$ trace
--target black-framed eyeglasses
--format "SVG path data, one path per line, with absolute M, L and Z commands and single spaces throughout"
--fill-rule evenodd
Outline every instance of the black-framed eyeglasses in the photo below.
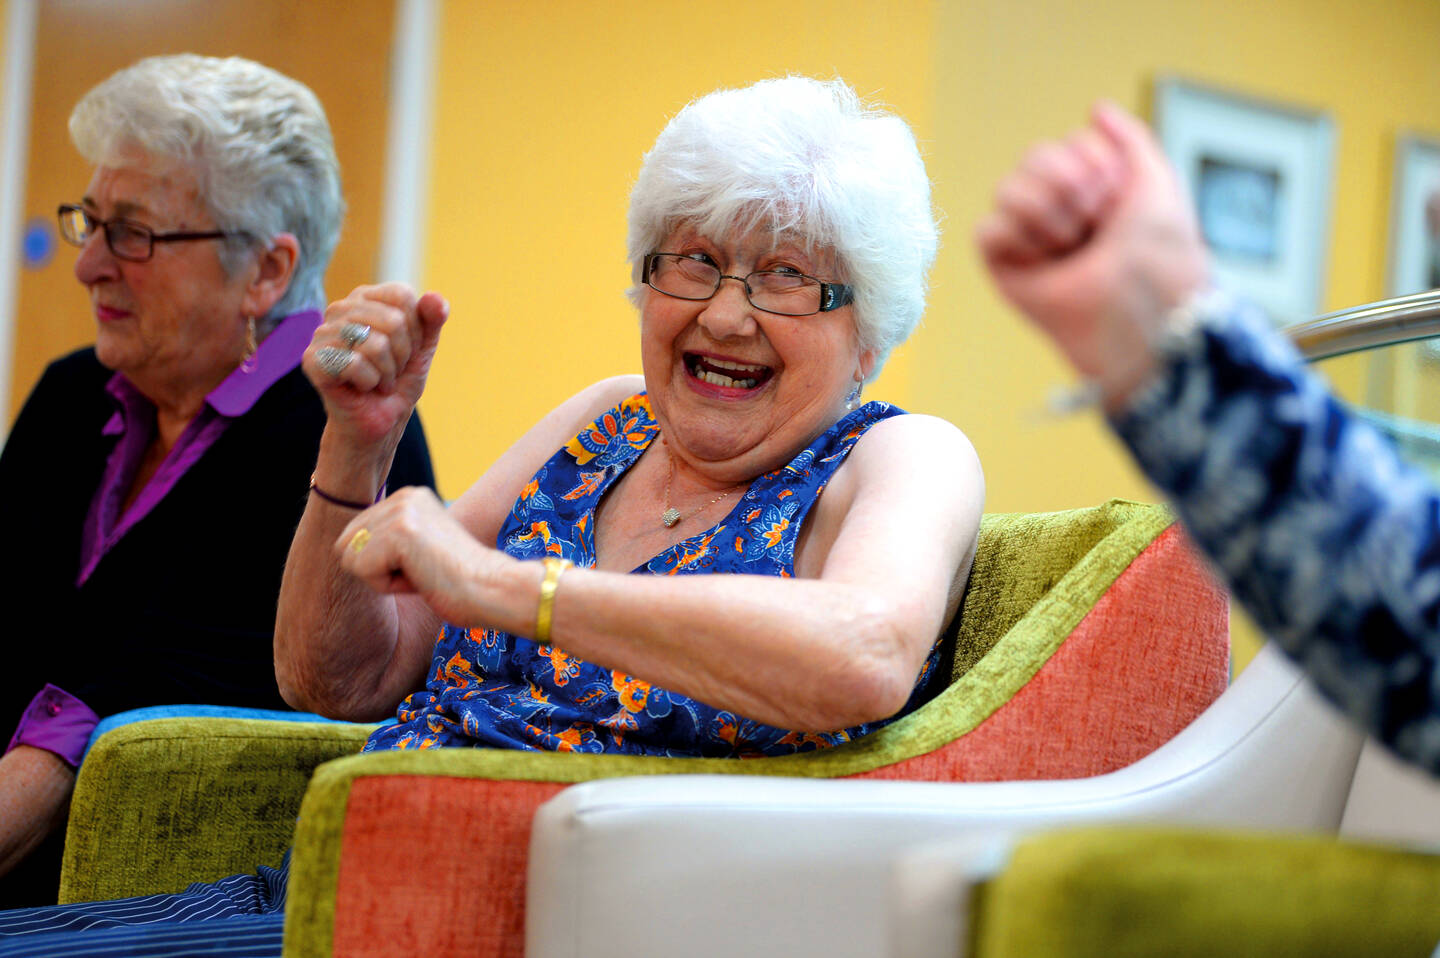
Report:
M 642 281 L 660 293 L 684 300 L 701 301 L 710 299 L 717 293 L 723 280 L 732 279 L 741 282 L 751 305 L 762 311 L 789 316 L 805 316 L 840 308 L 853 302 L 853 289 L 848 285 L 824 282 L 814 277 L 791 270 L 757 270 L 743 277 L 724 274 L 713 263 L 684 254 L 670 253 L 651 253 L 642 262 Z
M 145 225 L 122 218 L 99 220 L 78 204 L 61 204 L 57 211 L 60 236 L 69 243 L 78 247 L 84 245 L 97 229 L 103 230 L 108 248 L 117 258 L 134 262 L 146 262 L 152 257 L 155 243 L 226 238 L 235 234 L 218 230 L 157 233 Z

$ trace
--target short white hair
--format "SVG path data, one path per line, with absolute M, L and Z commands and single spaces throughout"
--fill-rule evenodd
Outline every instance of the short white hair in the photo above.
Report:
M 853 287 L 856 326 L 862 347 L 878 351 L 872 379 L 892 349 L 910 336 L 924 312 L 929 272 L 938 246 L 938 230 L 930 200 L 930 183 L 913 134 L 906 123 L 891 112 L 865 105 L 846 83 L 792 76 L 714 92 L 689 103 L 670 121 L 644 159 L 629 201 L 628 257 L 635 271 L 631 299 L 639 303 L 641 263 L 675 229 L 685 225 L 716 239 L 761 228 L 835 253 L 841 281 Z
M 137 147 L 146 154 L 185 163 L 194 170 L 202 199 L 220 230 L 246 235 L 223 246 L 222 261 L 232 273 L 257 244 L 267 246 L 280 233 L 292 233 L 300 245 L 299 260 L 286 293 L 261 321 L 266 331 L 287 314 L 307 307 L 322 308 L 326 301 L 323 278 L 338 238 L 344 210 L 338 161 L 323 106 L 307 86 L 272 69 L 244 58 L 218 58 L 184 54 L 146 58 L 110 76 L 83 96 L 69 116 L 69 134 L 80 153 L 95 166 L 123 164 L 126 152 Z

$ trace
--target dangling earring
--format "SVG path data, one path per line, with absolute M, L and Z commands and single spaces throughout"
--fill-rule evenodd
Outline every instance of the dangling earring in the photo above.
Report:
M 861 393 L 861 385 L 857 383 L 846 399 L 845 407 L 848 411 L 853 410 L 855 402 L 857 401 Z
M 251 373 L 256 367 L 255 357 L 258 350 L 258 345 L 256 329 L 256 322 L 254 316 L 248 316 L 247 321 L 247 334 L 245 351 L 241 365 L 241 370 L 247 374 Z

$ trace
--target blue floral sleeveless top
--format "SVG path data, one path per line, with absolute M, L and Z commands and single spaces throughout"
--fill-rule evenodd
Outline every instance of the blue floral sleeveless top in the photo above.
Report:
M 397 724 L 383 727 L 371 736 L 364 749 L 484 746 L 515 749 L 680 756 L 743 757 L 782 755 L 842 744 L 887 723 L 882 721 L 834 732 L 796 732 L 765 725 L 652 685 L 639 678 L 586 663 L 555 646 L 541 647 L 526 638 L 502 632 L 445 624 L 438 636 L 426 689 L 401 702 Z M 792 576 L 796 540 L 806 515 L 850 450 L 872 424 L 904 412 L 882 402 L 869 402 L 838 421 L 786 466 L 756 479 L 719 524 L 670 547 L 633 572 L 660 575 L 728 573 Z M 523 489 L 498 537 L 497 548 L 519 559 L 561 556 L 584 568 L 595 565 L 593 514 L 607 488 L 629 468 L 660 432 L 642 393 L 606 412 L 552 457 Z M 939 654 L 938 643 L 927 660 L 904 714 L 924 702 Z

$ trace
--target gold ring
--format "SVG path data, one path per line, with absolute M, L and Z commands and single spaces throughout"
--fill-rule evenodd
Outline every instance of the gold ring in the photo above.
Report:
M 354 534 L 348 544 L 347 548 L 354 553 L 360 553 L 366 546 L 371 538 L 371 532 L 366 528 L 362 527 Z

